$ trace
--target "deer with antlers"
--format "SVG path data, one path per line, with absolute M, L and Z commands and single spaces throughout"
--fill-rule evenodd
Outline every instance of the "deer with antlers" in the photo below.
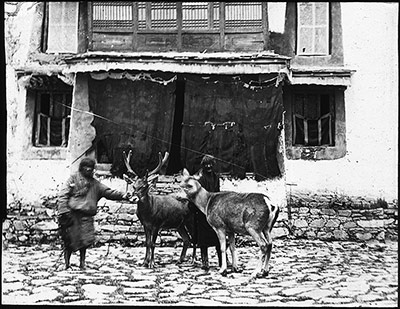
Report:
M 140 177 L 134 172 L 129 163 L 131 155 L 131 151 L 129 151 L 128 157 L 124 151 L 124 161 L 128 171 L 124 178 L 128 183 L 133 185 L 134 193 L 138 198 L 137 207 L 137 215 L 144 228 L 145 234 L 145 241 L 146 251 L 143 266 L 150 268 L 154 268 L 154 253 L 156 240 L 160 230 L 168 230 L 173 229 L 177 231 L 182 238 L 183 242 L 183 246 L 179 261 L 180 264 L 185 258 L 187 249 L 190 245 L 190 237 L 185 226 L 189 226 L 193 215 L 188 206 L 189 202 L 187 199 L 180 199 L 172 195 L 155 195 L 149 193 L 150 185 L 158 178 L 157 174 L 168 159 L 169 153 L 165 152 L 164 159 L 159 152 L 159 162 L 157 167 L 150 172 L 147 171 L 144 177 Z
M 188 171 L 184 168 L 182 180 L 180 185 L 185 192 L 187 196 L 206 216 L 207 220 L 216 233 L 220 243 L 222 261 L 221 266 L 219 271 L 223 276 L 227 276 L 226 247 L 226 236 L 228 236 L 229 247 L 232 255 L 232 265 L 233 271 L 238 272 L 237 258 L 235 244 L 235 233 L 250 235 L 258 245 L 261 251 L 260 263 L 261 269 L 257 272 L 256 277 L 264 277 L 268 275 L 268 266 L 271 254 L 272 244 L 271 230 L 278 217 L 279 212 L 279 208 L 271 204 L 267 196 L 260 193 L 241 193 L 228 191 L 222 192 L 209 192 L 204 189 L 197 180 L 197 176 L 191 176 Z

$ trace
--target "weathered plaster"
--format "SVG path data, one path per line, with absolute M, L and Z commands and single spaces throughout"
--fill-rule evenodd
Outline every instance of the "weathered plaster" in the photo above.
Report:
M 353 84 L 345 90 L 347 152 L 345 157 L 337 160 L 319 161 L 287 160 L 285 163 L 287 182 L 298 184 L 291 189 L 306 192 L 328 191 L 351 195 L 368 196 L 389 200 L 397 199 L 398 195 L 398 56 L 398 3 L 368 3 L 341 3 L 342 10 L 343 38 L 345 66 L 353 67 L 356 71 L 351 78 Z
M 77 170 L 80 160 L 77 158 L 85 156 L 85 154 L 91 147 L 96 134 L 95 128 L 91 124 L 95 117 L 91 113 L 89 102 L 88 77 L 87 74 L 76 74 L 75 79 L 73 97 L 70 125 L 75 130 L 70 130 L 68 145 L 67 161 L 72 165 L 70 165 L 71 173 Z M 86 154 L 94 158 L 94 152 L 91 151 Z
M 347 152 L 345 157 L 337 160 L 321 161 L 286 160 L 285 165 L 286 182 L 297 184 L 291 189 L 305 193 L 332 192 L 351 195 L 381 197 L 388 200 L 397 198 L 398 168 L 398 3 L 361 3 L 341 3 L 344 62 L 344 66 L 356 69 L 351 79 L 351 86 L 345 91 Z M 40 194 L 53 192 L 59 183 L 63 181 L 69 172 L 67 168 L 68 164 L 90 146 L 90 142 L 82 142 L 78 136 L 70 136 L 77 139 L 77 146 L 70 149 L 67 160 L 51 160 L 19 161 L 22 154 L 22 141 L 27 129 L 24 125 L 26 93 L 24 89 L 17 87 L 14 70 L 7 67 L 6 89 L 7 93 L 7 193 L 18 192 L 21 198 L 36 199 Z M 7 63 L 22 67 L 26 65 L 32 33 L 24 30 L 30 29 L 33 21 L 34 2 L 28 2 L 21 5 L 20 14 L 5 23 L 6 39 L 11 46 L 6 45 Z M 88 110 L 87 98 L 83 95 L 84 90 L 79 85 L 74 94 L 74 101 L 83 99 L 75 104 Z M 72 121 L 90 123 L 93 117 L 86 114 L 82 120 L 74 116 Z M 91 141 L 94 133 L 89 124 L 84 131 L 90 136 L 84 141 Z M 154 70 L 158 63 L 146 64 L 140 67 Z M 59 64 L 51 66 L 52 70 L 63 68 Z M 165 64 L 165 69 L 172 70 L 173 64 Z M 38 62 L 34 64 L 33 69 L 42 69 Z M 193 66 L 193 72 L 199 73 L 200 68 Z M 12 32 L 13 38 L 10 39 L 8 29 Z M 85 83 L 77 83 L 85 87 Z M 105 70 L 110 68 L 105 64 Z

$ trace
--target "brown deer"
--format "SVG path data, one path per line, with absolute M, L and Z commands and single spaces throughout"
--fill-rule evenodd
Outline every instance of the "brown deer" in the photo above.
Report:
M 228 191 L 211 193 L 205 190 L 197 180 L 197 176 L 191 176 L 188 171 L 184 168 L 182 180 L 180 185 L 188 197 L 206 216 L 209 223 L 216 232 L 220 243 L 221 250 L 222 264 L 219 271 L 225 277 L 227 273 L 226 250 L 226 236 L 228 236 L 229 247 L 232 255 L 232 267 L 234 272 L 238 272 L 237 258 L 235 244 L 235 233 L 249 235 L 253 238 L 260 248 L 261 252 L 260 263 L 261 268 L 256 275 L 258 278 L 267 276 L 269 271 L 268 266 L 271 254 L 272 244 L 271 230 L 278 217 L 279 212 L 279 208 L 271 204 L 267 196 L 261 193 L 241 193 Z
M 183 246 L 179 261 L 179 263 L 183 262 L 186 255 L 186 251 L 190 244 L 190 237 L 185 227 L 192 219 L 193 215 L 188 206 L 189 202 L 187 199 L 180 199 L 173 195 L 155 195 L 149 193 L 150 185 L 157 179 L 158 175 L 156 175 L 168 159 L 169 155 L 167 151 L 163 159 L 159 152 L 159 162 L 157 167 L 150 172 L 147 171 L 144 177 L 139 177 L 132 169 L 129 164 L 131 153 L 130 150 L 127 157 L 124 151 L 124 161 L 128 171 L 129 176 L 124 175 L 125 180 L 130 184 L 133 184 L 134 194 L 138 197 L 137 208 L 137 215 L 144 228 L 145 234 L 145 241 L 146 251 L 143 266 L 150 268 L 154 268 L 154 252 L 156 239 L 160 230 L 167 230 L 174 229 L 179 233 L 183 240 Z

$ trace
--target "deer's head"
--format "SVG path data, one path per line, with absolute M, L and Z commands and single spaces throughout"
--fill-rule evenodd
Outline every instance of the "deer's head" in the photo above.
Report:
M 127 168 L 127 175 L 124 174 L 124 178 L 128 184 L 132 184 L 134 190 L 134 194 L 141 198 L 148 194 L 151 185 L 155 185 L 154 184 L 158 177 L 158 173 L 163 165 L 165 164 L 169 156 L 168 152 L 165 153 L 164 158 L 162 156 L 160 151 L 159 156 L 159 161 L 157 167 L 153 170 L 149 172 L 147 171 L 144 177 L 139 177 L 136 172 L 134 172 L 130 165 L 131 149 L 127 156 L 125 152 L 123 154 L 125 164 Z
M 184 167 L 182 174 L 182 179 L 179 185 L 183 190 L 186 194 L 189 199 L 193 198 L 199 191 L 201 187 L 201 185 L 198 181 L 200 177 L 199 175 L 190 175 L 187 169 L 185 168 Z

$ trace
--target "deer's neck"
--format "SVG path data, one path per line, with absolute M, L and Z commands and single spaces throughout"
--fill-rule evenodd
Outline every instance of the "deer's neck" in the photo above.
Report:
M 193 203 L 205 214 L 207 214 L 207 206 L 210 193 L 203 188 L 201 186 L 199 190 L 197 193 L 193 198 Z

